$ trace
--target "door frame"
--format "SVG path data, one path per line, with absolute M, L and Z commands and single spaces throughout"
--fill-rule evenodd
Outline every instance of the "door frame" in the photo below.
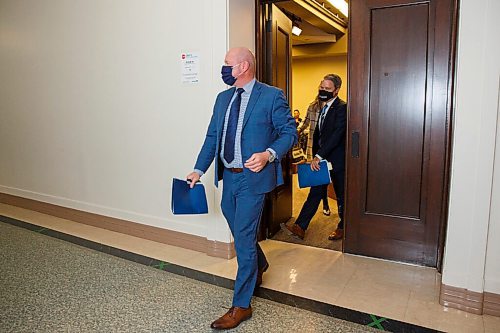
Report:
M 447 126 L 446 132 L 444 178 L 442 203 L 439 240 L 438 239 L 437 269 L 440 273 L 442 271 L 444 250 L 448 220 L 449 198 L 451 175 L 452 139 L 454 127 L 453 122 L 456 100 L 454 92 L 455 88 L 456 77 L 458 17 L 459 17 L 459 0 L 453 0 L 453 12 L 451 13 L 450 42 L 450 49 L 449 60 L 450 64 L 448 73 L 446 119 Z M 267 48 L 264 44 L 264 35 L 266 32 L 266 19 L 265 14 L 262 9 L 262 4 L 278 2 L 281 0 L 255 0 L 255 55 L 257 63 L 256 68 L 256 78 L 259 80 L 265 80 L 266 76 L 265 67 L 266 52 Z M 348 46 L 348 77 L 350 76 L 351 70 L 349 63 L 350 53 L 350 41 L 351 35 L 349 35 Z M 347 104 L 349 108 L 351 98 L 351 94 L 348 90 Z M 345 135 L 349 135 L 349 118 Z M 350 4 L 349 5 L 349 18 L 353 15 Z M 347 143 L 346 150 L 346 154 L 350 154 L 350 148 Z M 346 169 L 348 165 L 348 159 L 346 159 Z M 341 251 L 344 252 L 345 243 Z M 348 31 L 351 26 L 349 22 Z M 349 180 L 347 178 L 346 187 Z
M 449 198 L 451 179 L 451 162 L 453 146 L 452 140 L 454 131 L 454 112 L 456 104 L 455 88 L 456 76 L 457 51 L 458 39 L 459 0 L 454 0 L 451 16 L 450 39 L 450 54 L 449 59 L 450 63 L 448 75 L 448 82 L 447 93 L 448 97 L 447 108 L 447 128 L 445 148 L 445 157 L 443 195 L 442 201 L 443 205 L 441 213 L 441 222 L 440 233 L 438 243 L 437 266 L 437 271 L 442 272 L 445 241 L 448 222 L 449 202 Z

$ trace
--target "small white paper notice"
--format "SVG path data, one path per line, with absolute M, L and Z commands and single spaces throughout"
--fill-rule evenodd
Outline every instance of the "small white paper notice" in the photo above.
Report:
M 181 54 L 181 79 L 182 83 L 199 83 L 199 67 L 200 69 L 199 60 L 199 56 L 197 53 L 187 52 Z

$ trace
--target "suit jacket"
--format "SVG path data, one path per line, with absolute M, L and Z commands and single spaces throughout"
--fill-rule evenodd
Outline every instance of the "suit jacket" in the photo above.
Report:
M 254 153 L 263 152 L 269 147 L 277 153 L 278 158 L 272 163 L 268 163 L 260 172 L 256 173 L 244 168 L 243 172 L 252 191 L 259 194 L 269 192 L 279 185 L 283 184 L 282 170 L 280 160 L 291 148 L 297 141 L 297 132 L 294 120 L 283 92 L 279 89 L 256 81 L 254 86 L 245 112 L 241 137 L 241 149 L 243 164 Z M 225 115 L 232 97 L 235 91 L 234 87 L 218 94 L 212 116 L 205 139 L 194 168 L 205 172 L 215 159 L 215 186 L 222 178 L 224 167 L 220 158 L 224 121 Z
M 317 154 L 328 161 L 332 163 L 334 173 L 345 170 L 345 155 L 346 135 L 347 113 L 347 106 L 345 102 L 338 97 L 337 97 L 330 107 L 324 121 L 321 130 L 318 129 L 319 124 L 316 125 L 313 138 L 313 155 Z

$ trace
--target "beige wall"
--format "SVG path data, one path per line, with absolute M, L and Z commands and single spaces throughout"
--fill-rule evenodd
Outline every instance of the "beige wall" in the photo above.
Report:
M 460 8 L 458 39 L 454 121 L 453 128 L 453 151 L 451 169 L 450 199 L 443 272 L 443 284 L 466 289 L 476 292 L 485 291 L 500 294 L 500 183 L 499 179 L 500 159 L 494 154 L 499 152 L 497 134 L 500 130 L 498 107 L 500 96 L 499 86 L 500 70 L 500 44 L 496 42 L 500 24 L 496 14 L 500 11 L 500 2 L 496 0 L 461 0 Z
M 0 78 L 8 84 L 0 87 L 0 192 L 195 235 L 225 242 L 230 241 L 230 233 L 219 209 L 219 191 L 213 187 L 213 170 L 204 177 L 211 214 L 201 216 L 173 216 L 170 211 L 170 188 L 173 177 L 183 178 L 192 169 L 212 113 L 212 106 L 218 92 L 226 88 L 220 78 L 220 68 L 231 37 L 245 43 L 253 43 L 252 27 L 235 37 L 228 31 L 229 13 L 233 8 L 228 0 L 170 2 L 158 0 L 144 2 L 137 0 L 108 1 L 92 0 L 44 0 L 30 1 L 2 0 L 0 4 Z M 181 56 L 182 52 L 197 52 L 200 60 L 199 83 L 181 83 Z M 253 16 L 253 2 L 246 11 Z
M 292 105 L 293 109 L 299 109 L 301 113 L 301 117 L 305 115 L 309 104 L 317 96 L 317 89 L 320 82 L 325 74 L 334 73 L 340 75 L 343 81 L 339 95 L 345 102 L 347 99 L 347 55 L 335 56 L 312 58 L 293 59 L 292 66 Z
M 254 15 L 248 15 L 255 12 L 255 1 L 243 0 L 227 0 L 228 12 L 228 25 L 230 28 L 228 32 L 229 47 L 238 47 L 242 46 L 247 47 L 253 51 L 255 51 L 255 19 Z

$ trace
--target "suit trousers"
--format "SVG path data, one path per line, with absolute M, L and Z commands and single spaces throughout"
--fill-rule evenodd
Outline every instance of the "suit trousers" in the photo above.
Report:
M 321 201 L 327 193 L 327 189 L 328 185 L 321 185 L 317 186 L 312 186 L 305 202 L 295 223 L 300 226 L 303 230 L 307 229 L 318 208 Z M 341 170 L 335 172 L 331 171 L 330 174 L 332 179 L 335 192 L 337 199 L 337 207 L 340 220 L 337 228 L 343 229 L 344 192 L 344 181 L 345 171 Z
M 223 175 L 223 190 L 221 208 L 233 235 L 238 265 L 237 273 L 234 288 L 233 301 L 232 305 L 246 308 L 250 306 L 250 302 L 254 291 L 257 277 L 258 268 L 262 268 L 267 265 L 267 261 L 263 252 L 257 242 L 257 236 L 261 214 L 263 209 L 265 194 L 255 194 L 249 188 L 247 182 L 243 173 L 233 173 L 225 168 Z

